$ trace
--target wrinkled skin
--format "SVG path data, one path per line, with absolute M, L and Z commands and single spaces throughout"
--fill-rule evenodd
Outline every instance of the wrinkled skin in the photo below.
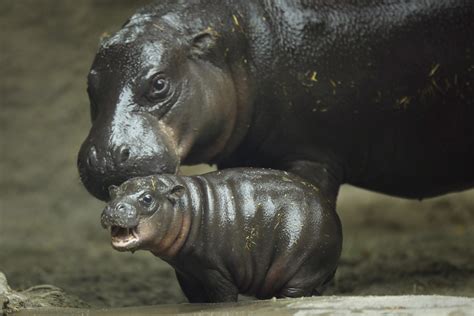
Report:
M 322 212 L 325 202 L 320 200 L 318 195 L 319 189 L 303 179 L 281 171 L 248 168 L 244 169 L 229 169 L 200 176 L 188 177 L 169 175 L 150 176 L 128 180 L 119 187 L 110 189 L 112 198 L 102 214 L 102 225 L 111 230 L 113 248 L 122 251 L 148 250 L 165 260 L 173 266 L 182 289 L 190 302 L 213 302 L 236 301 L 239 293 L 266 299 L 273 297 L 298 297 L 319 294 L 333 275 L 341 249 L 340 243 L 341 229 L 338 217 L 334 214 Z
M 276 1 L 197 1 L 161 1 L 140 11 L 116 34 L 103 42 L 89 73 L 89 91 L 93 126 L 79 153 L 78 164 L 83 183 L 94 196 L 104 200 L 109 199 L 107 188 L 136 176 L 176 172 L 180 164 L 216 163 L 219 169 L 233 167 L 265 167 L 287 171 L 305 178 L 320 189 L 318 195 L 323 213 L 335 217 L 335 201 L 341 184 L 346 183 L 392 195 L 414 198 L 422 198 L 474 187 L 474 154 L 473 55 L 474 2 L 453 0 L 401 1 L 326 1 L 322 0 Z M 341 237 L 332 230 L 335 245 L 341 243 Z M 334 271 L 335 265 L 319 271 L 324 274 Z M 313 229 L 327 229 L 321 223 Z

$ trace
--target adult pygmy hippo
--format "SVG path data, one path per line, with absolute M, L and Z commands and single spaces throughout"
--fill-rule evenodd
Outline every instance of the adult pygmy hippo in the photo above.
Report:
M 88 77 L 88 92 L 90 97 L 92 128 L 79 153 L 78 165 L 83 183 L 94 196 L 104 200 L 110 199 L 106 188 L 134 177 L 176 172 L 180 164 L 216 163 L 220 169 L 231 167 L 263 167 L 284 170 L 305 178 L 319 188 L 320 212 L 336 219 L 335 203 L 340 185 L 345 183 L 398 196 L 421 198 L 469 188 L 474 185 L 474 150 L 473 59 L 474 1 L 462 0 L 368 0 L 364 1 L 286 0 L 275 1 L 253 0 L 194 0 L 190 1 L 162 0 L 139 11 L 116 33 L 101 44 Z M 341 244 L 341 236 L 323 223 L 314 223 L 314 231 L 328 231 L 334 244 Z M 330 275 L 336 264 L 318 271 L 322 275 Z
M 254 295 L 259 298 L 307 296 L 318 293 L 331 277 L 340 254 L 340 245 L 333 236 L 334 232 L 341 236 L 340 222 L 335 217 L 327 215 L 321 208 L 322 201 L 317 197 L 318 188 L 289 173 L 267 169 L 230 169 L 199 176 L 189 177 L 169 175 L 150 176 L 128 180 L 119 187 L 111 187 L 111 201 L 102 213 L 102 226 L 111 229 L 113 247 L 120 251 L 148 250 L 162 258 L 173 266 L 182 289 L 190 302 L 209 302 L 236 301 L 238 294 Z

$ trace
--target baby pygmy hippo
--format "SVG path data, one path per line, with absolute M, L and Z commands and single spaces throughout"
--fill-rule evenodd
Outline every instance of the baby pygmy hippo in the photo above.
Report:
M 181 287 L 190 302 L 213 302 L 236 301 L 239 293 L 263 299 L 274 297 L 295 297 L 317 295 L 332 277 L 342 249 L 332 240 L 337 240 L 341 233 L 340 223 L 337 216 L 325 216 L 321 211 L 321 203 L 317 188 L 300 178 L 285 172 L 267 169 L 241 168 L 214 172 L 198 176 L 156 175 L 128 180 L 119 187 L 110 187 L 111 200 L 102 213 L 101 221 L 104 228 L 110 228 L 113 247 L 120 251 L 148 250 L 174 267 Z

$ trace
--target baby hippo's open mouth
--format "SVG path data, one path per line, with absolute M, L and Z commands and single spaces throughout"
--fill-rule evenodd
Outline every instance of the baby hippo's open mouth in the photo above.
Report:
M 137 227 L 130 228 L 126 228 L 113 225 L 110 229 L 112 242 L 112 246 L 119 251 L 127 251 L 136 249 L 138 245 L 140 240 L 138 236 Z

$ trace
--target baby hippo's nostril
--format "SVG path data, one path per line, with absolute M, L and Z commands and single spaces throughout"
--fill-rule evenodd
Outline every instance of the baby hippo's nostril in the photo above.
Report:
M 121 203 L 116 206 L 116 207 L 118 211 L 124 211 L 126 208 L 125 204 Z
M 87 165 L 91 168 L 95 168 L 98 166 L 98 162 L 97 151 L 95 147 L 96 146 L 91 146 L 91 147 L 89 150 L 87 158 Z

